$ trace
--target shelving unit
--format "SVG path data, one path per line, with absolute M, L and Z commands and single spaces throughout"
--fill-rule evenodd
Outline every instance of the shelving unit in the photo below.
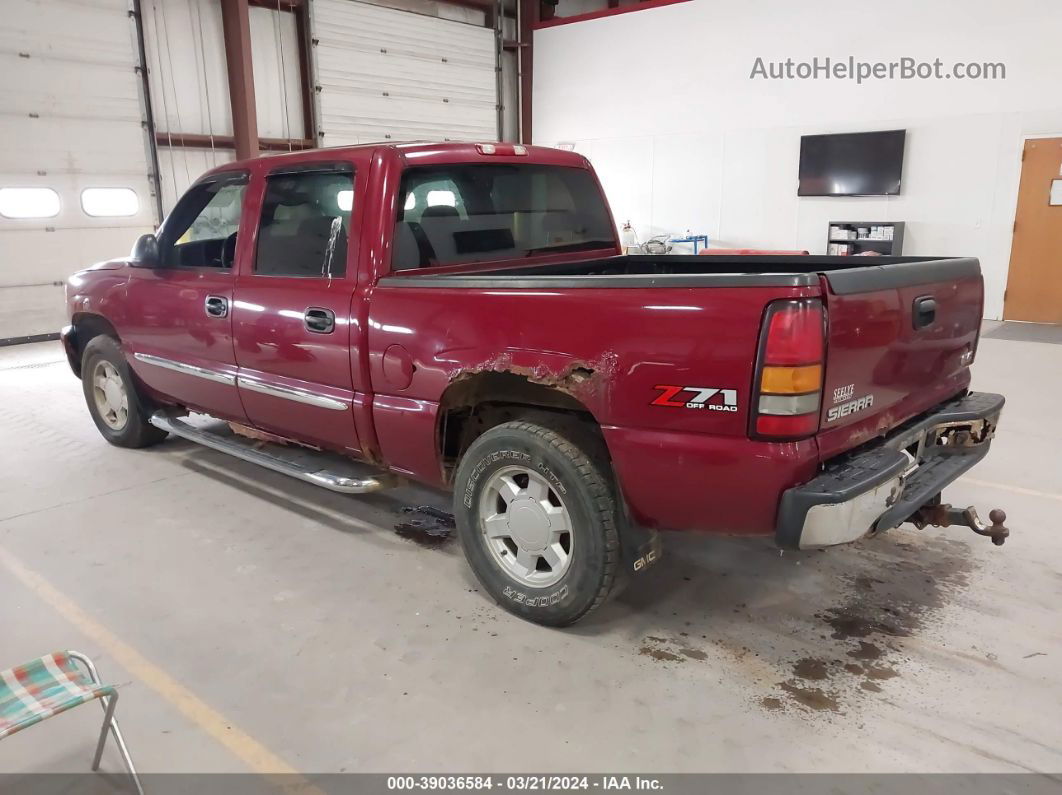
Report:
M 835 221 L 829 223 L 827 246 L 827 254 L 855 255 L 868 251 L 874 251 L 883 255 L 899 256 L 902 252 L 905 222 L 864 221 L 855 222 L 847 221 Z

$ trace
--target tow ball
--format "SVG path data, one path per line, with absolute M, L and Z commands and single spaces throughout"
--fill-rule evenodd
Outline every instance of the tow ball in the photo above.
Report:
M 989 537 L 995 546 L 1002 546 L 1011 533 L 1004 524 L 1007 514 L 1001 509 L 992 509 L 989 514 L 991 525 L 985 525 L 979 517 L 975 507 L 956 508 L 948 504 L 937 503 L 922 506 L 909 520 L 921 530 L 928 525 L 943 527 L 954 525 L 965 525 L 979 535 Z

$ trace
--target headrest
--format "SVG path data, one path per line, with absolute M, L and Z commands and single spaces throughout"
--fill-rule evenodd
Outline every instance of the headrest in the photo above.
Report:
M 422 213 L 421 218 L 459 218 L 459 213 L 455 207 L 447 205 L 433 205 L 426 208 Z

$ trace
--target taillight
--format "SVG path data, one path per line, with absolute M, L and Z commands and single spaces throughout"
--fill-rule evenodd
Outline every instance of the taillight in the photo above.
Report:
M 755 438 L 792 440 L 812 436 L 818 431 L 823 378 L 825 318 L 821 302 L 816 299 L 775 301 L 767 307 L 761 332 L 759 354 L 754 378 L 750 433 Z

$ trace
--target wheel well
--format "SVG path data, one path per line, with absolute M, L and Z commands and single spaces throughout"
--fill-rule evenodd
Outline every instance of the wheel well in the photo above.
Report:
M 593 455 L 603 455 L 608 461 L 608 452 L 598 424 L 589 410 L 576 398 L 561 390 L 533 382 L 523 376 L 505 372 L 488 372 L 466 377 L 451 384 L 441 398 L 437 431 L 437 443 L 444 480 L 449 483 L 464 452 L 480 435 L 499 424 L 519 419 L 538 422 L 568 436 Z
M 88 313 L 79 313 L 74 315 L 71 322 L 75 331 L 72 341 L 72 346 L 77 355 L 76 362 L 71 362 L 77 376 L 80 377 L 80 365 L 85 349 L 91 340 L 98 336 L 104 335 L 112 337 L 120 342 L 120 337 L 112 324 L 105 318 L 99 315 Z

